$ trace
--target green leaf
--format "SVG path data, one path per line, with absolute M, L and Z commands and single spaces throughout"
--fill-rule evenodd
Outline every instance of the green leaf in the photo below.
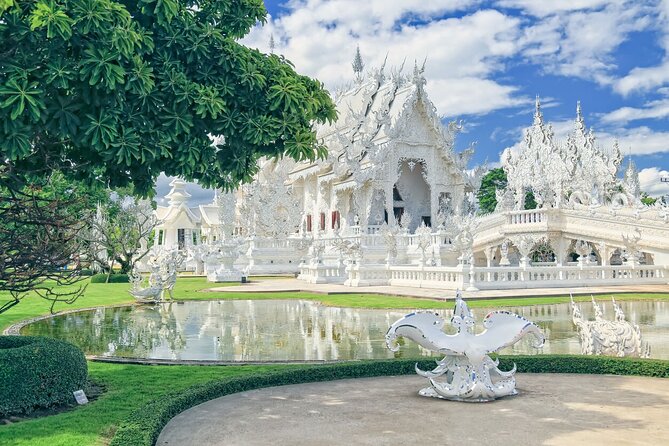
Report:
M 86 115 L 89 121 L 85 133 L 85 135 L 89 137 L 90 143 L 94 146 L 98 146 L 102 144 L 106 146 L 110 146 L 117 135 L 115 118 L 103 110 L 100 110 L 97 116 L 89 114 Z
M 101 82 L 110 90 L 114 89 L 117 83 L 122 85 L 125 81 L 125 71 L 122 67 L 118 65 L 119 53 L 103 48 L 89 48 L 84 51 L 85 57 L 82 62 L 81 75 L 83 79 L 88 78 L 90 86 L 94 86 Z
M 39 1 L 31 14 L 31 30 L 35 30 L 41 28 L 46 27 L 47 31 L 47 38 L 50 39 L 57 35 L 64 39 L 68 39 L 72 34 L 72 28 L 73 20 L 69 17 L 52 1 Z
M 14 5 L 14 0 L 0 0 L 0 15 L 9 8 Z
M 0 108 L 10 108 L 10 118 L 13 120 L 17 119 L 27 108 L 30 116 L 35 122 L 40 118 L 40 109 L 45 108 L 44 102 L 39 96 L 43 94 L 43 90 L 39 89 L 37 82 L 28 83 L 25 79 L 18 81 L 14 78 L 11 78 L 4 87 L 0 87 L 0 99 L 4 98 L 4 101 L 0 102 Z

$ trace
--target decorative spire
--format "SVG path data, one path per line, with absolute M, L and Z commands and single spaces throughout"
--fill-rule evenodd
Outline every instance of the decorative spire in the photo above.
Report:
M 364 63 L 360 51 L 359 44 L 356 47 L 356 52 L 352 63 L 352 67 L 357 81 L 360 81 L 362 78 L 362 74 L 364 67 Z
M 638 171 L 635 164 L 630 154 L 628 160 L 628 164 L 625 172 L 623 181 L 626 192 L 630 195 L 635 198 L 639 197 L 641 193 L 640 188 L 640 182 L 639 178 Z
M 535 104 L 534 125 L 542 125 L 543 123 L 543 116 L 541 110 L 541 106 L 540 102 L 539 95 L 536 95 Z
M 274 54 L 275 47 L 275 40 L 273 34 L 270 35 L 269 44 L 270 54 Z
M 419 93 L 422 93 L 424 85 L 426 84 L 426 81 L 424 75 L 425 64 L 426 60 L 425 60 L 421 68 L 419 68 L 416 61 L 414 63 L 413 82 L 416 86 Z
M 577 131 L 581 131 L 584 135 L 585 131 L 585 125 L 581 107 L 580 100 L 577 103 L 576 114 L 575 127 Z
M 172 187 L 171 192 L 165 196 L 169 199 L 169 205 L 172 207 L 178 207 L 183 204 L 186 203 L 191 196 L 185 189 L 187 183 L 183 180 L 179 178 L 175 178 L 170 184 Z

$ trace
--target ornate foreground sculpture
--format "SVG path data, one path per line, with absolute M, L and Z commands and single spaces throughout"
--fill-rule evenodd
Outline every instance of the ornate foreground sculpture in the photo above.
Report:
M 639 326 L 626 320 L 624 312 L 612 297 L 612 301 L 615 313 L 615 321 L 610 321 L 603 318 L 603 313 L 600 306 L 592 296 L 592 303 L 595 314 L 595 320 L 591 321 L 584 319 L 578 305 L 571 298 L 572 314 L 572 319 L 577 329 L 581 343 L 581 350 L 583 355 L 602 355 L 622 357 L 627 356 L 648 358 L 650 354 L 650 346 L 642 341 Z
M 132 287 L 129 292 L 139 303 L 157 303 L 163 301 L 165 290 L 169 293 L 170 299 L 174 299 L 172 293 L 176 282 L 178 269 L 184 260 L 183 255 L 176 250 L 171 250 L 162 252 L 150 261 L 150 265 L 151 271 L 148 280 L 148 287 L 143 286 L 144 279 L 138 269 L 134 268 L 129 275 L 130 280 Z
M 543 345 L 545 338 L 539 327 L 527 319 L 507 311 L 493 311 L 485 317 L 483 323 L 487 330 L 475 336 L 474 331 L 475 319 L 458 292 L 456 299 L 454 314 L 450 322 L 457 331 L 455 335 L 447 335 L 442 330 L 445 320 L 438 315 L 430 312 L 419 312 L 406 315 L 391 326 L 386 335 L 386 344 L 391 351 L 399 351 L 399 346 L 395 342 L 398 337 L 405 337 L 432 351 L 438 352 L 446 355 L 432 371 L 423 371 L 416 366 L 416 373 L 429 379 L 431 386 L 419 391 L 419 395 L 459 401 L 486 402 L 500 397 L 517 394 L 515 387 L 515 364 L 511 371 L 505 372 L 498 369 L 499 362 L 492 359 L 487 355 L 516 343 L 527 333 L 534 335 L 539 342 L 534 346 L 540 349 Z M 446 381 L 439 382 L 435 379 L 446 374 Z

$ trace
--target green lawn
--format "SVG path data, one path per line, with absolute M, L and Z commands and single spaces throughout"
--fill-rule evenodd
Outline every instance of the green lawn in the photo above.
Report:
M 198 383 L 255 372 L 288 367 L 288 366 L 147 366 L 112 364 L 89 362 L 90 379 L 105 386 L 107 391 L 97 400 L 86 406 L 68 412 L 0 427 L 0 445 L 52 446 L 61 445 L 105 445 L 113 435 L 116 426 L 133 410 L 149 400 L 155 399 L 168 392 L 177 391 Z M 203 278 L 183 277 L 176 282 L 175 298 L 186 300 L 209 299 L 303 299 L 319 301 L 326 305 L 365 308 L 392 308 L 423 309 L 452 308 L 452 302 L 402 297 L 364 294 L 336 295 L 326 295 L 309 293 L 268 293 L 258 294 L 199 291 L 213 286 Z M 128 294 L 129 284 L 89 284 L 84 295 L 71 305 L 62 304 L 56 307 L 57 311 L 95 306 L 133 303 L 133 298 Z M 0 316 L 0 331 L 17 321 L 49 313 L 49 303 L 34 296 L 30 296 L 18 305 Z M 568 302 L 568 296 L 556 297 L 534 297 L 510 299 L 472 300 L 468 302 L 470 307 L 510 307 L 526 305 Z M 617 300 L 669 299 L 669 294 L 620 294 L 615 296 Z M 590 297 L 579 297 L 578 300 L 588 300 Z M 0 302 L 7 296 L 0 294 Z
M 256 372 L 275 369 L 281 366 L 147 366 L 108 364 L 89 362 L 89 372 L 91 379 L 106 386 L 106 392 L 97 400 L 74 410 L 42 418 L 23 421 L 10 425 L 0 426 L 0 446 L 65 446 L 104 445 L 111 439 L 119 422 L 139 406 L 168 392 L 184 389 L 194 384 Z

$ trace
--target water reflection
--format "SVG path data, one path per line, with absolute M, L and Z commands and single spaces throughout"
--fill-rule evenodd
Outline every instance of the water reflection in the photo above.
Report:
M 403 310 L 372 310 L 326 307 L 310 301 L 256 301 L 241 301 L 224 301 L 169 303 L 153 306 L 106 308 L 54 317 L 29 325 L 22 330 L 22 334 L 51 336 L 72 342 L 89 354 L 137 358 L 240 361 L 380 359 L 401 356 L 407 357 L 426 356 L 431 353 L 409 341 L 396 355 L 385 348 L 384 337 L 387 328 L 407 312 Z M 568 304 L 508 308 L 535 322 L 544 330 L 547 338 L 543 353 L 580 353 L 580 347 Z M 651 357 L 669 359 L 669 302 L 620 302 L 629 319 L 640 325 L 642 336 L 651 344 Z M 521 342 L 501 352 L 507 354 L 537 354 L 529 342 Z M 612 320 L 614 313 L 611 303 L 602 303 L 605 317 Z M 588 302 L 581 305 L 584 317 L 594 319 L 594 314 Z M 488 310 L 474 309 L 478 321 L 482 320 Z M 450 318 L 451 310 L 436 311 L 446 318 Z

